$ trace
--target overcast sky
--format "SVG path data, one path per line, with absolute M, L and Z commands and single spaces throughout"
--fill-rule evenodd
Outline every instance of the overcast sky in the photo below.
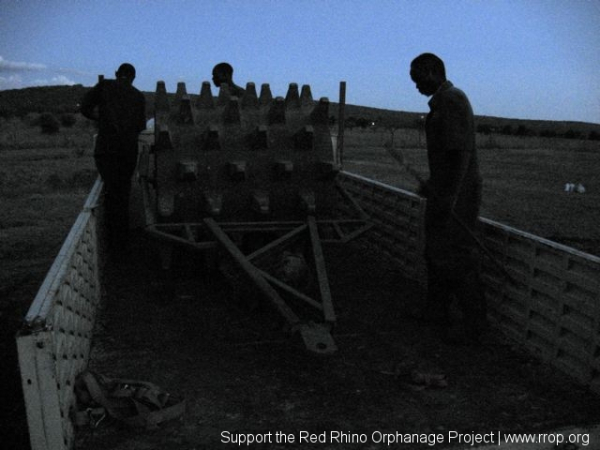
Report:
M 476 114 L 527 119 L 568 120 L 600 123 L 600 0 L 488 0 L 472 1 L 394 0 L 96 0 L 0 0 L 0 90 L 47 84 L 81 84 L 92 87 L 100 73 L 111 78 L 121 62 L 132 62 L 139 72 L 134 84 L 143 91 L 155 91 L 157 80 L 165 80 L 168 92 L 174 92 L 178 81 L 186 82 L 188 93 L 199 93 L 202 81 L 210 80 L 212 66 L 226 60 L 235 67 L 234 80 L 240 85 L 270 83 L 273 94 L 285 96 L 289 83 L 310 84 L 314 97 L 338 101 L 339 81 L 347 81 L 347 103 L 395 110 L 427 112 L 427 99 L 419 94 L 408 76 L 410 61 L 421 52 L 434 52 L 446 62 L 448 78 L 469 95 Z

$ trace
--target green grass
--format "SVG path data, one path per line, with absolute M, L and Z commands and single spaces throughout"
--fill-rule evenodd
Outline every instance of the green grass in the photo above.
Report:
M 0 285 L 7 286 L 12 278 L 18 278 L 22 275 L 14 272 L 28 271 L 27 261 L 42 259 L 48 268 L 79 212 L 88 193 L 97 175 L 91 155 L 78 156 L 71 148 L 45 149 L 33 149 L 4 149 L 0 151 L 0 197 L 2 201 L 0 212 Z
M 557 241 L 596 255 L 600 254 L 600 175 L 600 142 L 558 139 L 506 137 L 502 140 L 495 141 L 495 147 L 480 145 L 486 142 L 487 136 L 477 136 L 480 142 L 478 151 L 484 186 L 481 216 L 537 235 Z M 415 190 L 418 183 L 390 157 L 383 145 L 389 141 L 389 134 L 352 130 L 345 134 L 344 169 L 411 191 Z M 404 156 L 405 160 L 426 179 L 428 175 L 426 151 L 424 147 L 418 147 L 415 135 L 399 133 L 394 139 Z M 566 182 L 581 183 L 586 187 L 586 194 L 568 193 L 563 190 Z

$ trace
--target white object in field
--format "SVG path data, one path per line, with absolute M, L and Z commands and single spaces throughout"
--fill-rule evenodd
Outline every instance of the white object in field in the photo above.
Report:
M 154 131 L 155 121 L 155 120 L 153 117 L 146 122 L 146 130 L 150 131 Z

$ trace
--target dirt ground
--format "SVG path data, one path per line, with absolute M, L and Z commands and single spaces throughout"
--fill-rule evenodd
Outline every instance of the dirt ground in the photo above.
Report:
M 374 433 L 438 433 L 448 437 L 448 433 L 546 432 L 563 426 L 600 424 L 599 397 L 519 350 L 494 331 L 481 346 L 454 346 L 443 343 L 436 328 L 426 327 L 407 316 L 406 311 L 422 295 L 418 285 L 404 278 L 390 262 L 382 259 L 359 242 L 325 249 L 330 284 L 338 319 L 333 335 L 339 349 L 334 355 L 324 356 L 307 352 L 298 336 L 286 333 L 280 316 L 268 305 L 236 298 L 226 280 L 218 273 L 207 269 L 198 259 L 179 251 L 175 255 L 173 269 L 168 275 L 160 269 L 152 242 L 143 237 L 135 239 L 131 259 L 107 264 L 105 277 L 106 299 L 98 320 L 90 368 L 103 375 L 150 381 L 187 400 L 185 415 L 152 431 L 132 429 L 105 420 L 96 430 L 83 429 L 78 433 L 77 448 L 90 450 L 199 449 L 238 447 L 236 443 L 224 441 L 224 433 L 272 433 L 270 444 L 255 444 L 248 448 L 391 448 L 373 439 Z M 340 444 L 329 438 L 325 443 L 299 444 L 300 432 L 320 433 L 335 431 L 367 435 L 367 444 Z M 411 372 L 446 375 L 447 387 L 423 387 L 411 382 Z M 294 436 L 295 443 L 275 442 L 277 431 Z M 409 448 L 432 448 L 426 444 L 414 445 Z

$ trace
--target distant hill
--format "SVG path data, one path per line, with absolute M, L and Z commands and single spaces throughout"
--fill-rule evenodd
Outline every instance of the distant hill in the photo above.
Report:
M 0 117 L 24 116 L 29 113 L 37 113 L 48 112 L 58 114 L 78 112 L 81 99 L 90 88 L 79 85 L 71 86 L 49 86 L 0 91 Z M 543 132 L 550 132 L 560 136 L 571 131 L 583 137 L 589 137 L 591 132 L 600 135 L 600 124 L 580 122 L 529 120 L 481 116 L 476 116 L 477 127 L 485 127 L 494 132 L 501 132 L 508 127 L 512 128 L 513 133 L 520 127 L 528 133 L 538 135 Z M 417 126 L 420 119 L 425 113 L 409 112 L 381 109 L 363 106 L 347 104 L 345 110 L 345 118 L 361 119 L 381 125 L 381 122 L 391 124 L 398 128 L 413 128 Z M 153 116 L 154 92 L 144 92 L 147 100 L 147 117 Z M 338 104 L 333 102 L 330 105 L 330 115 L 337 120 L 338 112 Z M 169 94 L 170 99 L 174 98 L 174 94 Z M 192 98 L 197 96 L 192 94 Z
M 37 113 L 48 112 L 57 114 L 66 113 L 74 113 L 78 111 L 78 105 L 82 97 L 90 88 L 83 87 L 82 85 L 75 85 L 71 86 L 49 86 L 0 91 L 0 117 L 4 117 L 23 116 L 29 113 Z

